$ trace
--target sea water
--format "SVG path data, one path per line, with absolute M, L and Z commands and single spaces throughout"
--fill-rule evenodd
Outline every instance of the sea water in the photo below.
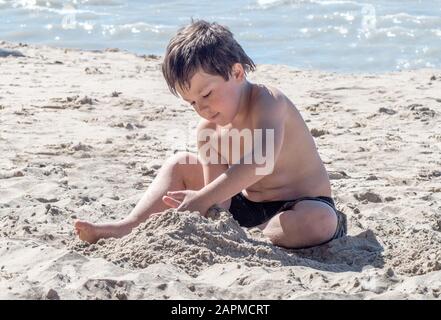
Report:
M 381 0 L 365 2 L 355 1 L 293 0 L 226 0 L 222 1 L 140 0 L 76 0 L 69 1 L 52 0 L 0 0 L 0 40 L 86 49 L 120 48 L 141 54 L 163 54 L 169 39 L 181 27 L 190 22 L 192 18 L 218 22 L 229 27 L 250 57 L 257 63 L 282 64 L 304 69 L 316 69 L 341 72 L 379 72 L 430 67 L 441 68 L 441 1 L 418 0 Z

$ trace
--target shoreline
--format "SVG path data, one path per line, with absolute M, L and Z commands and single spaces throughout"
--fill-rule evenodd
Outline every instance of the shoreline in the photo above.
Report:
M 150 53 L 138 53 L 116 47 L 109 47 L 102 49 L 87 49 L 48 45 L 49 44 L 42 44 L 19 42 L 12 42 L 0 39 L 0 51 L 3 46 L 15 48 L 26 47 L 39 47 L 53 49 L 81 52 L 97 53 L 114 52 L 119 52 L 129 54 L 141 58 L 145 58 L 162 59 L 162 55 Z M 441 68 L 436 68 L 426 67 L 414 69 L 400 69 L 394 70 L 372 71 L 355 71 L 351 72 L 327 70 L 323 69 L 314 69 L 300 68 L 284 64 L 262 63 L 258 63 L 259 66 L 280 66 L 298 71 L 307 72 L 316 72 L 347 76 L 355 76 L 359 75 L 368 76 L 372 75 L 373 76 L 384 75 L 407 72 L 430 71 L 434 73 L 440 73 Z
M 160 57 L 142 56 L 122 50 L 89 51 L 0 42 L 0 49 L 17 50 L 25 56 L 0 57 L 0 150 L 4 156 L 0 161 L 0 298 L 5 299 L 124 299 L 189 299 L 212 298 L 235 299 L 342 299 L 438 299 L 441 292 L 441 206 L 440 169 L 441 133 L 438 126 L 441 115 L 441 69 L 425 69 L 374 74 L 344 74 L 314 70 L 301 70 L 281 65 L 257 65 L 257 71 L 249 75 L 250 80 L 278 87 L 294 102 L 313 134 L 318 149 L 328 171 L 337 207 L 347 214 L 349 236 L 316 248 L 286 251 L 271 247 L 254 231 L 242 233 L 233 222 L 225 218 L 225 236 L 209 222 L 192 215 L 181 219 L 172 214 L 144 225 L 131 235 L 130 242 L 110 239 L 94 246 L 82 246 L 74 235 L 72 224 L 76 218 L 104 222 L 119 219 L 128 214 L 156 175 L 164 160 L 176 151 L 196 150 L 195 142 L 191 138 L 198 119 L 194 112 L 170 93 L 160 72 Z M 234 249 L 215 251 L 214 233 L 225 246 L 232 241 L 252 253 L 254 248 L 260 255 L 234 259 Z M 191 261 L 185 251 L 206 260 L 191 274 L 186 273 Z M 192 232 L 185 226 L 195 224 L 194 238 L 204 245 L 187 242 Z M 128 258 L 127 265 L 117 261 Z

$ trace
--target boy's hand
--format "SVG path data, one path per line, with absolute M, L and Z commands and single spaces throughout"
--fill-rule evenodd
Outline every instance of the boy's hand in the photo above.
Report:
M 197 210 L 202 216 L 206 216 L 208 210 L 211 205 L 205 202 L 200 196 L 199 192 L 194 190 L 182 190 L 180 191 L 169 191 L 162 199 L 165 204 L 172 208 L 176 208 L 179 211 L 184 211 L 188 210 L 192 212 Z

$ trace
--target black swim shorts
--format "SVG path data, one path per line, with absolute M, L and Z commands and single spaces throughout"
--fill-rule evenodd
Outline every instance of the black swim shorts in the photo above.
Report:
M 250 228 L 262 224 L 280 212 L 291 209 L 295 204 L 303 200 L 311 200 L 323 202 L 332 207 L 337 217 L 337 227 L 334 236 L 329 241 L 345 236 L 347 233 L 347 222 L 346 215 L 340 211 L 336 209 L 334 202 L 332 198 L 323 196 L 315 197 L 302 197 L 292 200 L 260 202 L 255 202 L 248 199 L 241 193 L 237 193 L 231 200 L 231 203 L 229 211 L 241 226 Z

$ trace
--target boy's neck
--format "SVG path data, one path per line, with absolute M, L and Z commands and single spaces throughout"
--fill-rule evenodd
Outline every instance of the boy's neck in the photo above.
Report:
M 248 112 L 251 101 L 253 89 L 253 84 L 248 81 L 249 80 L 245 80 L 245 82 L 243 85 L 242 91 L 240 99 L 238 111 L 231 124 L 234 126 L 237 124 L 242 123 Z

